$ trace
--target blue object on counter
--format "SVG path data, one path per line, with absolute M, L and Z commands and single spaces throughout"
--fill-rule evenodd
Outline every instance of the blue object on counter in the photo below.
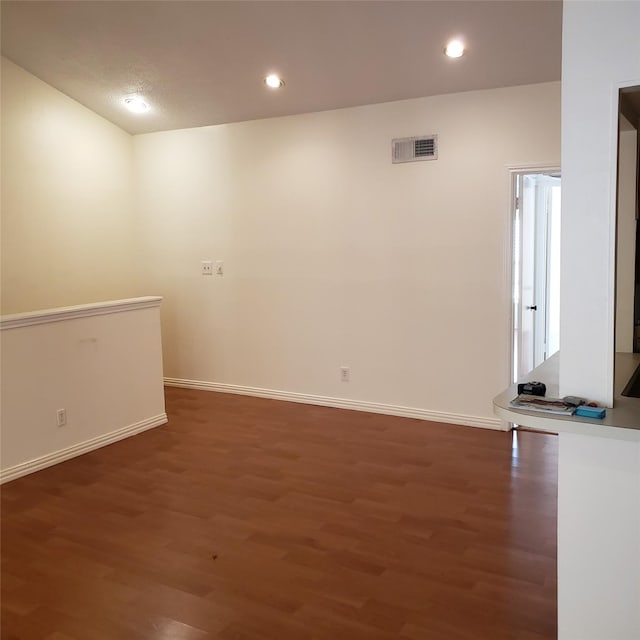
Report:
M 577 407 L 574 415 L 578 416 L 601 419 L 605 417 L 606 413 L 606 409 L 599 407 L 594 407 L 583 405 Z

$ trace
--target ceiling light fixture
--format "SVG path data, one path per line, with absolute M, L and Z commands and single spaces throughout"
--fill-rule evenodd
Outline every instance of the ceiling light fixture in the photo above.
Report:
M 462 41 L 457 39 L 453 39 L 448 42 L 445 48 L 445 54 L 449 57 L 453 58 L 457 58 L 461 57 L 464 53 L 465 49 L 464 45 Z
M 264 81 L 267 86 L 272 89 L 278 89 L 284 86 L 284 82 L 278 75 L 274 74 L 270 74 L 264 78 Z
M 124 99 L 123 101 L 125 105 L 131 112 L 139 114 L 145 113 L 150 110 L 150 106 L 139 97 L 132 96 Z

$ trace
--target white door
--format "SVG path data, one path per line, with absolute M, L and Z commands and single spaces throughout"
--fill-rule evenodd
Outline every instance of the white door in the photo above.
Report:
M 525 378 L 529 372 L 558 350 L 559 342 L 560 177 L 556 174 L 532 173 L 517 173 L 515 177 L 515 188 L 513 264 L 513 348 L 512 369 L 514 382 Z

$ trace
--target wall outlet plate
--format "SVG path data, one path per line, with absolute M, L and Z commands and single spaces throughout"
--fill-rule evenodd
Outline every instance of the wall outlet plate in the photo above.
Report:
M 202 261 L 201 264 L 201 274 L 204 275 L 213 275 L 213 266 L 212 261 Z

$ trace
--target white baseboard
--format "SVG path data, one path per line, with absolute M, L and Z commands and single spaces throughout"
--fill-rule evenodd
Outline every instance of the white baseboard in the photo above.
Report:
M 498 430 L 508 430 L 508 424 L 497 418 L 480 417 L 408 407 L 307 394 L 227 384 L 164 377 L 165 386 L 185 388 L 267 398 L 307 404 L 405 417 L 458 425 L 477 427 Z
M 26 462 L 15 465 L 6 469 L 0 470 L 0 484 L 43 469 L 80 455 L 166 423 L 168 419 L 165 412 L 156 416 L 143 420 L 108 433 Z

